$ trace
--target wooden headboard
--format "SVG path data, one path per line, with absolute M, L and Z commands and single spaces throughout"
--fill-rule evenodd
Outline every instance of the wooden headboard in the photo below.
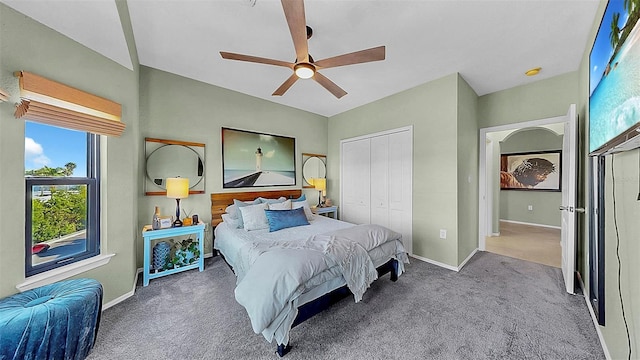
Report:
M 300 197 L 302 193 L 301 189 L 296 189 L 294 190 L 276 190 L 268 191 L 246 192 L 235 192 L 213 193 L 211 195 L 211 210 L 212 226 L 216 226 L 223 221 L 222 220 L 221 215 L 225 213 L 226 207 L 233 204 L 233 200 L 236 199 L 242 201 L 251 201 L 259 197 L 270 198 L 272 199 L 281 197 L 292 198 L 296 198 Z

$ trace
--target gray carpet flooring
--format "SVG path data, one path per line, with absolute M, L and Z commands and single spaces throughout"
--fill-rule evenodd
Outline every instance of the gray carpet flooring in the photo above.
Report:
M 560 269 L 479 251 L 459 273 L 413 259 L 397 282 L 390 282 L 388 274 L 374 282 L 360 303 L 354 303 L 352 297 L 344 299 L 329 309 L 293 329 L 291 333 L 291 344 L 295 348 L 283 359 L 605 359 L 583 296 L 565 293 Z M 147 287 L 138 287 L 133 297 L 103 312 L 96 344 L 88 359 L 276 359 L 275 344 L 269 344 L 261 335 L 253 333 L 246 311 L 234 299 L 235 276 L 219 256 L 207 259 L 204 273 L 193 270 L 153 280 Z

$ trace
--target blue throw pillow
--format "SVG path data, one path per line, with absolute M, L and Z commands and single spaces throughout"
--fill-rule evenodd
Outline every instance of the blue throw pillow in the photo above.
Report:
M 307 195 L 303 194 L 298 198 L 296 199 L 292 199 L 292 202 L 297 202 L 306 200 L 306 196 Z
M 267 218 L 269 225 L 269 231 L 272 232 L 282 229 L 287 228 L 305 225 L 310 225 L 307 219 L 303 208 L 296 208 L 298 209 L 286 210 L 265 210 L 265 214 Z

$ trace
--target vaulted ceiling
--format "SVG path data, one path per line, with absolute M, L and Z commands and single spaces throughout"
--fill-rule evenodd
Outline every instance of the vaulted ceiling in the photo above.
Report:
M 453 73 L 459 72 L 479 96 L 577 70 L 586 47 L 599 2 L 595 0 L 495 0 L 423 0 L 306 0 L 305 7 L 307 24 L 313 28 L 313 35 L 309 41 L 309 52 L 316 60 L 382 45 L 386 45 L 386 60 L 326 69 L 320 72 L 349 93 L 339 100 L 313 80 L 299 80 L 281 97 L 270 95 L 292 74 L 289 68 L 222 59 L 219 52 L 225 51 L 294 62 L 296 55 L 281 3 L 277 0 L 127 0 L 127 5 L 140 64 L 289 106 L 326 116 L 331 116 Z M 0 0 L 3 3 L 128 68 L 133 68 L 121 21 L 115 0 Z M 534 77 L 525 76 L 524 71 L 542 66 L 540 74 Z

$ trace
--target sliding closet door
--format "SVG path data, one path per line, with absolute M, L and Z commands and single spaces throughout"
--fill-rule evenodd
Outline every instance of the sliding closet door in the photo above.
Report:
M 341 157 L 342 164 L 341 177 L 341 220 L 358 224 L 366 224 L 370 223 L 384 226 L 402 234 L 404 246 L 408 252 L 412 254 L 412 145 L 413 141 L 412 128 L 405 128 L 343 141 Z
M 341 220 L 357 224 L 366 224 L 370 223 L 370 181 L 371 177 L 370 166 L 370 139 L 359 140 L 342 143 L 341 156 L 341 188 L 342 196 L 340 214 Z
M 389 145 L 389 135 L 371 137 L 371 223 L 389 227 Z
M 412 135 L 411 131 L 408 130 L 388 135 L 388 176 L 389 180 L 388 193 L 388 227 L 393 230 L 403 235 L 403 244 L 408 252 L 412 254 Z

